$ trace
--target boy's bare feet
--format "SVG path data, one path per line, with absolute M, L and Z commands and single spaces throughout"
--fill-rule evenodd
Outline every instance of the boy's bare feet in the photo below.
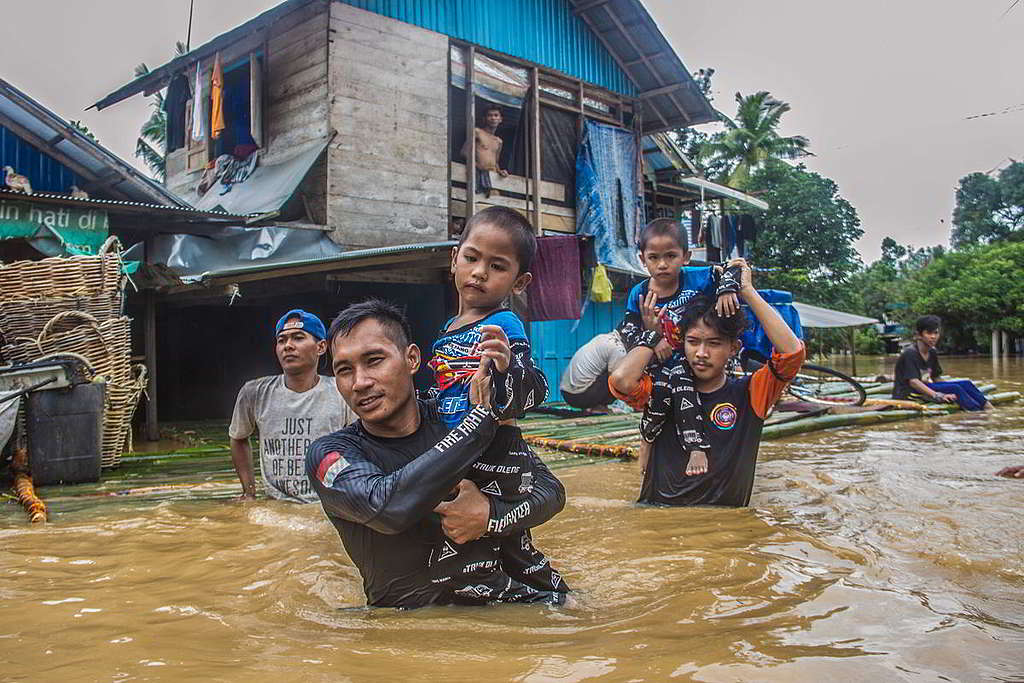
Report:
M 691 452 L 685 472 L 687 476 L 693 476 L 706 473 L 708 470 L 708 460 L 706 454 L 702 451 L 695 450 Z

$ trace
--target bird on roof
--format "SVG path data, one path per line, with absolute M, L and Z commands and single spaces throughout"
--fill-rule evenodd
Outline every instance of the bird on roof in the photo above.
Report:
M 28 178 L 15 172 L 11 166 L 4 166 L 5 175 L 4 180 L 6 185 L 10 190 L 15 191 L 22 192 L 28 195 L 32 195 L 33 191 Z
M 89 199 L 90 195 L 86 191 L 82 190 L 75 185 L 70 185 L 70 197 L 77 199 Z

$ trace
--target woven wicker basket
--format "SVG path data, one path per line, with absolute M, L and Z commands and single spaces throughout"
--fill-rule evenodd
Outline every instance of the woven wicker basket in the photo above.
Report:
M 88 296 L 105 292 L 117 292 L 123 288 L 121 246 L 116 237 L 111 236 L 101 247 L 98 254 L 94 256 L 53 257 L 35 261 L 20 261 L 8 264 L 0 264 L 0 301 Z
M 111 292 L 103 292 L 89 296 L 5 300 L 0 303 L 0 334 L 4 339 L 12 342 L 17 338 L 36 338 L 48 322 L 59 314 L 68 311 L 77 311 L 87 313 L 101 323 L 121 316 L 123 293 L 119 290 Z
M 106 469 L 120 465 L 122 453 L 132 449 L 132 419 L 140 398 L 147 385 L 146 368 L 142 365 L 133 365 L 132 370 L 132 381 L 126 384 L 107 383 L 106 400 L 104 409 L 101 466 Z

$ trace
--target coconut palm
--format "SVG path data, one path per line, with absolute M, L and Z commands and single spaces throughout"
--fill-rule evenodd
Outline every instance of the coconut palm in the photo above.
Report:
M 770 159 L 791 159 L 812 155 L 808 150 L 809 140 L 802 136 L 781 137 L 777 131 L 782 115 L 790 111 L 790 105 L 773 97 L 765 90 L 746 97 L 737 92 L 735 99 L 738 105 L 736 120 L 721 116 L 727 129 L 714 135 L 701 148 L 701 160 L 708 166 L 720 165 L 730 170 L 724 175 L 728 184 L 742 189 L 748 184 L 751 172 Z
M 135 155 L 142 160 L 154 175 L 160 180 L 164 180 L 166 173 L 165 164 L 167 117 L 164 108 L 164 97 L 162 91 L 157 91 L 151 98 L 152 111 L 150 116 L 142 126 L 137 141 Z M 151 71 L 145 63 L 141 63 L 134 68 L 135 79 L 146 75 Z M 175 56 L 180 56 L 187 52 L 185 45 L 177 40 L 175 48 Z

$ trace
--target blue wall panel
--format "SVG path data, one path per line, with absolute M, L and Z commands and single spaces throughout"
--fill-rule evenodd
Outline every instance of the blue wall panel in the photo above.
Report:
M 339 0 L 347 4 L 552 68 L 585 81 L 622 94 L 635 95 L 635 87 L 583 20 L 573 14 L 567 0 Z
M 620 298 L 608 303 L 599 303 L 589 302 L 582 318 L 574 332 L 573 328 L 577 321 L 550 321 L 530 324 L 530 333 L 531 345 L 535 362 L 545 374 L 549 385 L 548 401 L 562 401 L 558 386 L 561 376 L 576 350 L 598 334 L 610 331 L 622 320 L 625 312 L 625 298 Z
M 51 157 L 41 152 L 0 124 L 0 168 L 9 164 L 17 173 L 27 176 L 35 192 L 67 193 L 72 184 L 82 185 L 79 178 L 69 169 Z

